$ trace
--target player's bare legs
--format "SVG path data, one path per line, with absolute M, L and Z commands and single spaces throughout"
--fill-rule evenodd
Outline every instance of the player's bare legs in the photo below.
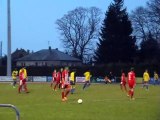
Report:
M 131 88 L 128 93 L 129 96 L 131 100 L 135 100 L 134 96 L 133 98 L 134 94 L 134 88 Z
M 65 94 L 64 99 L 67 100 L 67 97 L 70 92 L 71 88 L 72 87 L 68 87 L 65 92 Z
M 63 89 L 62 90 L 62 100 L 63 102 L 67 100 L 67 97 L 70 92 L 71 88 L 71 86 L 69 85 L 65 85 Z

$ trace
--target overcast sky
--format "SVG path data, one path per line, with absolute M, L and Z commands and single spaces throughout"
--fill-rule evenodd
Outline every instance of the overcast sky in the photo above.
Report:
M 10 0 L 11 2 L 11 7 L 12 27 L 11 25 L 12 31 L 12 52 L 16 50 L 16 48 L 22 48 L 32 50 L 35 52 L 39 50 L 48 48 L 48 40 L 50 45 L 53 48 L 57 48 L 62 51 L 64 50 L 61 42 L 59 39 L 59 32 L 57 31 L 55 21 L 60 18 L 69 11 L 81 6 L 84 7 L 90 7 L 95 6 L 101 9 L 103 13 L 105 13 L 108 7 L 108 5 L 113 1 L 111 0 Z M 7 53 L 7 0 L 0 0 L 0 39 L 3 43 L 3 55 Z M 140 6 L 145 6 L 147 0 L 124 0 L 124 5 L 129 13 L 137 7 Z

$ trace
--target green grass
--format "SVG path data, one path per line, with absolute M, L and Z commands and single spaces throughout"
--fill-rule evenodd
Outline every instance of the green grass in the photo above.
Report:
M 76 86 L 76 93 L 69 95 L 67 102 L 61 102 L 61 98 L 60 91 L 55 92 L 51 90 L 48 83 L 39 84 L 29 83 L 28 86 L 30 93 L 28 94 L 23 93 L 19 94 L 17 93 L 17 89 L 13 89 L 9 83 L 3 84 L 5 83 L 0 83 L 0 104 L 13 104 L 18 108 L 20 112 L 20 116 L 21 120 L 160 120 L 160 86 L 155 86 L 151 85 L 149 92 L 141 88 L 141 85 L 137 85 L 135 91 L 135 100 L 133 101 L 129 100 L 125 93 L 121 91 L 118 84 L 112 84 L 108 85 L 104 84 L 93 84 L 87 89 L 83 91 L 82 89 L 82 85 L 80 84 Z M 0 120 L 12 120 L 16 119 L 15 114 L 13 110 L 8 108 L 0 108 Z M 77 102 L 78 98 L 83 99 L 83 104 L 78 104 Z

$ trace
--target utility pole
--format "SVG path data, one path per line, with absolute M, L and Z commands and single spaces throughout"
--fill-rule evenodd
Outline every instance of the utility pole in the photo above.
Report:
M 8 26 L 7 33 L 8 31 L 8 35 L 7 38 L 8 36 L 7 50 L 7 76 L 11 76 L 11 18 L 10 5 L 10 0 L 7 0 L 7 14 Z

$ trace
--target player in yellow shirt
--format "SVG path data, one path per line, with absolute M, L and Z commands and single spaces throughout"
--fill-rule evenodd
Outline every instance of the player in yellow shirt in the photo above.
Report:
M 147 68 L 143 74 L 143 79 L 144 83 L 143 84 L 143 89 L 145 86 L 147 91 L 149 88 L 149 84 L 148 83 L 150 79 L 150 78 Z
M 70 80 L 71 90 L 71 94 L 73 94 L 75 90 L 75 76 L 76 70 L 73 70 L 70 74 Z
M 90 86 L 90 82 L 91 74 L 89 69 L 88 72 L 87 70 L 84 74 L 85 78 L 85 83 L 83 87 L 83 91 L 86 87 L 89 87 Z
M 15 68 L 12 72 L 13 85 L 12 83 L 13 87 L 14 88 L 15 88 L 17 81 L 18 74 L 18 70 Z
M 29 94 L 27 87 L 27 83 L 26 83 L 28 78 L 27 75 L 27 71 L 25 67 L 24 67 L 20 69 L 19 72 L 19 79 L 20 79 L 18 91 L 20 94 L 22 90 L 22 86 L 27 94 L 28 92 Z
M 158 84 L 159 77 L 156 71 L 154 71 L 154 85 L 159 84 L 159 82 Z
M 27 72 L 26 67 L 22 67 L 19 71 L 20 74 L 23 70 L 24 74 L 23 75 L 24 79 L 28 79 L 27 74 Z

